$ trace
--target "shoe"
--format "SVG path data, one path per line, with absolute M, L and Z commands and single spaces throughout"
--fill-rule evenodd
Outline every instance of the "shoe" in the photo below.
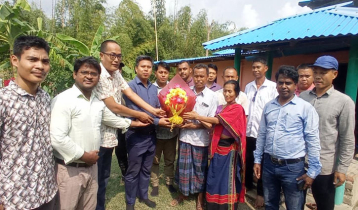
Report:
M 147 206 L 151 208 L 155 208 L 156 207 L 156 203 L 148 199 L 139 199 L 139 202 L 146 204 Z
M 153 196 L 154 197 L 159 195 L 159 187 L 153 187 L 151 194 L 151 196 Z
M 134 210 L 134 205 L 126 204 L 126 210 Z
M 166 185 L 170 193 L 176 193 L 177 191 L 174 187 L 173 185 Z

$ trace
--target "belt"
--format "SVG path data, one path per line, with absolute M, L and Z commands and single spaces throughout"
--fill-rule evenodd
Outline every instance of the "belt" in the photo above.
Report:
M 305 160 L 305 158 L 304 157 L 292 159 L 283 159 L 275 158 L 270 155 L 269 155 L 271 162 L 278 165 L 284 165 L 298 163 Z
M 77 167 L 91 167 L 85 163 L 74 163 L 74 162 L 67 164 L 65 164 L 64 160 L 62 160 L 58 158 L 55 157 L 55 162 L 59 164 L 67 166 L 75 167 L 79 168 Z

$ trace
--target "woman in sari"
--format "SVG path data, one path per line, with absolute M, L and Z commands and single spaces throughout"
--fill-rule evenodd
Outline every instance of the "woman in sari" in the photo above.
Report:
M 238 206 L 238 202 L 245 202 L 245 187 L 244 180 L 246 137 L 246 118 L 244 110 L 241 105 L 237 104 L 235 100 L 238 95 L 239 95 L 240 89 L 238 82 L 231 80 L 224 83 L 223 93 L 227 104 L 222 106 L 218 106 L 216 117 L 204 117 L 199 115 L 195 112 L 191 112 L 184 114 L 183 119 L 195 119 L 204 122 L 215 124 L 210 150 L 210 163 L 208 172 L 206 190 L 207 210 L 235 210 Z

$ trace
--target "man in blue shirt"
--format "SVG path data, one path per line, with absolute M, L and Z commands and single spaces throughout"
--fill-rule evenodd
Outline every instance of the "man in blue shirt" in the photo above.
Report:
M 262 175 L 265 205 L 266 209 L 279 209 L 279 204 L 281 187 L 283 190 L 287 209 L 301 209 L 304 203 L 304 190 L 312 185 L 314 179 L 321 172 L 319 135 L 318 128 L 319 118 L 317 113 L 312 105 L 298 97 L 294 94 L 298 80 L 298 74 L 293 66 L 281 66 L 276 76 L 277 88 L 279 96 L 265 105 L 260 123 L 256 147 L 254 154 L 255 161 L 254 172 L 257 178 L 261 177 L 260 173 L 262 164 L 263 170 Z M 307 173 L 305 174 L 304 161 L 307 151 L 309 165 Z
M 129 210 L 133 210 L 136 198 L 137 197 L 149 207 L 154 208 L 156 203 L 148 199 L 148 189 L 151 169 L 155 152 L 156 138 L 155 125 L 170 126 L 170 121 L 166 118 L 159 118 L 139 107 L 126 96 L 123 96 L 124 99 L 128 108 L 138 111 L 145 112 L 154 119 L 154 123 L 142 128 L 131 128 L 126 133 L 126 137 L 128 156 L 128 168 L 125 177 L 126 209 Z M 151 57 L 142 55 L 142 56 L 137 57 L 135 69 L 137 76 L 131 81 L 128 84 L 133 91 L 147 103 L 153 107 L 159 108 L 160 104 L 157 95 L 157 87 L 152 84 L 149 80 L 149 78 L 152 72 L 153 61 Z

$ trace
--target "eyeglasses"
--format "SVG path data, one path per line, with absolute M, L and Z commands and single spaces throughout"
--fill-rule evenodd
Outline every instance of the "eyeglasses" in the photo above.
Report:
M 111 60 L 115 60 L 116 57 L 119 61 L 122 57 L 122 54 L 107 53 L 103 52 L 102 53 L 109 56 Z
M 99 74 L 96 72 L 82 71 L 79 72 L 81 76 L 87 76 L 98 77 Z
M 252 100 L 252 102 L 255 102 L 256 96 L 258 91 L 256 91 Z

